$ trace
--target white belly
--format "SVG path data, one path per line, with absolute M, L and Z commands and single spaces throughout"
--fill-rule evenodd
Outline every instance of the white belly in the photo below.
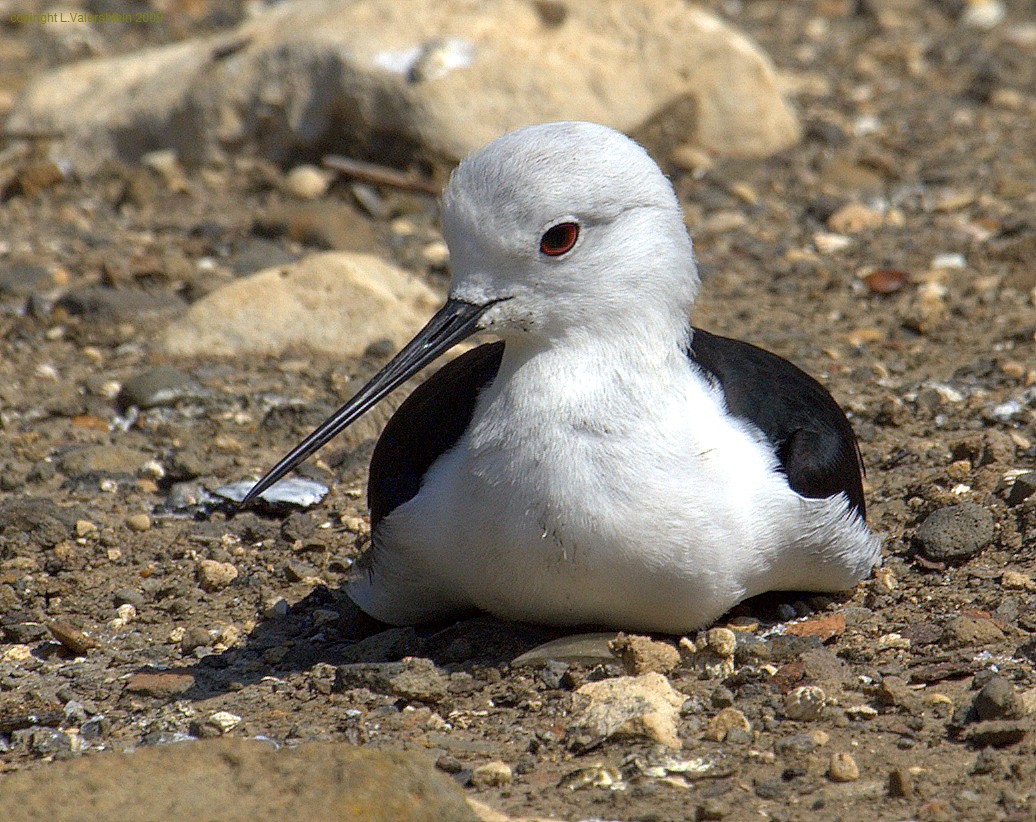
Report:
M 774 589 L 840 590 L 853 586 L 876 562 L 878 543 L 862 523 L 848 514 L 845 499 L 807 500 L 790 490 L 767 446 L 724 411 L 719 397 L 692 377 L 687 367 L 654 405 L 631 401 L 640 390 L 580 396 L 577 384 L 569 401 L 554 392 L 549 398 L 523 388 L 520 376 L 498 381 L 480 399 L 472 424 L 457 445 L 430 468 L 418 495 L 392 512 L 379 526 L 370 573 L 361 574 L 350 584 L 349 593 L 370 615 L 394 624 L 418 622 L 474 607 L 505 618 L 559 624 L 589 624 L 677 633 L 707 624 L 746 596 Z

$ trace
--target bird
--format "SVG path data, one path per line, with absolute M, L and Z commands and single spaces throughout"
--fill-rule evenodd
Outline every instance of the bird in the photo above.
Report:
M 477 611 L 520 622 L 679 634 L 706 626 L 746 598 L 769 591 L 842 591 L 854 588 L 880 561 L 880 541 L 866 523 L 860 450 L 848 419 L 826 388 L 785 359 L 758 347 L 696 328 L 690 321 L 701 280 L 674 186 L 642 146 L 616 130 L 590 122 L 560 122 L 527 126 L 498 137 L 457 164 L 441 197 L 441 221 L 452 273 L 446 302 L 421 331 L 354 396 L 273 467 L 241 501 L 248 504 L 397 387 L 456 344 L 483 330 L 497 336 L 445 364 L 406 398 L 386 424 L 371 457 L 368 491 L 372 539 L 344 590 L 366 615 L 389 625 L 422 624 Z

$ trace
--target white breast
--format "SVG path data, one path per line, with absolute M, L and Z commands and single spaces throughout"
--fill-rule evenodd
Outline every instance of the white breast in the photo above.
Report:
M 349 594 L 371 615 L 396 624 L 418 621 L 472 606 L 508 618 L 564 624 L 599 624 L 642 630 L 683 632 L 710 621 L 747 596 L 774 588 L 836 589 L 852 587 L 877 550 L 865 527 L 851 528 L 844 499 L 806 500 L 789 489 L 770 449 L 757 432 L 725 413 L 721 395 L 695 375 L 681 351 L 658 362 L 655 368 L 601 370 L 606 358 L 573 356 L 569 350 L 506 358 L 496 379 L 480 399 L 471 425 L 454 449 L 435 462 L 416 497 L 395 510 L 381 523 L 373 568 L 352 583 Z

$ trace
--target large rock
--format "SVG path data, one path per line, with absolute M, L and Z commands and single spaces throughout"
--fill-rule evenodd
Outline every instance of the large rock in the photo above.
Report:
M 147 748 L 131 754 L 103 753 L 26 772 L 6 774 L 0 782 L 0 802 L 6 822 L 102 819 L 117 822 L 188 819 L 203 822 L 248 821 L 282 819 L 438 822 L 442 820 L 473 822 L 477 819 L 457 784 L 418 754 L 357 748 L 341 744 L 313 743 L 276 751 L 271 745 L 252 741 L 225 739 Z
M 574 730 L 588 733 L 597 738 L 624 737 L 644 737 L 676 750 L 682 745 L 677 732 L 677 722 L 680 710 L 686 700 L 683 694 L 673 688 L 664 676 L 654 671 L 634 677 L 628 676 L 610 678 L 585 684 L 577 690 L 578 694 L 589 697 L 590 701 L 574 726 Z
M 171 356 L 231 356 L 243 354 L 279 354 L 289 348 L 303 348 L 349 357 L 359 357 L 371 342 L 389 338 L 397 348 L 410 339 L 441 301 L 432 290 L 410 275 L 375 256 L 345 252 L 329 252 L 310 256 L 294 264 L 273 268 L 223 286 L 195 303 L 186 314 L 165 328 L 158 340 L 160 351 Z
M 524 124 L 563 119 L 589 119 L 638 135 L 664 135 L 667 142 L 689 142 L 719 154 L 759 157 L 788 147 L 799 139 L 798 120 L 780 96 L 771 62 L 751 41 L 708 12 L 668 0 L 603 0 L 593 3 L 535 3 L 528 0 L 301 0 L 274 5 L 228 33 L 65 66 L 34 79 L 18 100 L 8 122 L 8 129 L 56 131 L 65 136 L 56 150 L 86 174 L 112 155 L 132 160 L 155 148 L 173 148 L 188 162 L 225 155 L 250 145 L 276 161 L 332 149 L 363 153 L 388 161 L 417 155 L 454 161 L 504 132 Z

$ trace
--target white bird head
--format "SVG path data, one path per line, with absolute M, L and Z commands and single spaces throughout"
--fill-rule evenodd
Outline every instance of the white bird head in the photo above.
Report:
M 509 343 L 548 345 L 561 341 L 609 339 L 634 347 L 646 340 L 677 340 L 689 325 L 688 314 L 700 284 L 690 241 L 672 185 L 642 147 L 615 130 L 589 123 L 567 122 L 526 127 L 503 136 L 464 160 L 454 172 L 443 198 L 443 229 L 450 251 L 453 276 L 448 302 L 406 346 L 349 401 L 276 464 L 239 503 L 244 506 L 414 374 L 463 339 L 483 329 L 493 330 Z
M 672 185 L 643 148 L 621 133 L 597 124 L 564 122 L 525 127 L 499 138 L 465 159 L 455 170 L 443 195 L 443 231 L 450 253 L 452 276 L 450 298 L 474 305 L 493 304 L 478 322 L 506 339 L 530 335 L 555 339 L 574 333 L 595 334 L 628 323 L 651 326 L 660 315 L 676 323 L 685 322 L 699 284 L 691 244 Z

